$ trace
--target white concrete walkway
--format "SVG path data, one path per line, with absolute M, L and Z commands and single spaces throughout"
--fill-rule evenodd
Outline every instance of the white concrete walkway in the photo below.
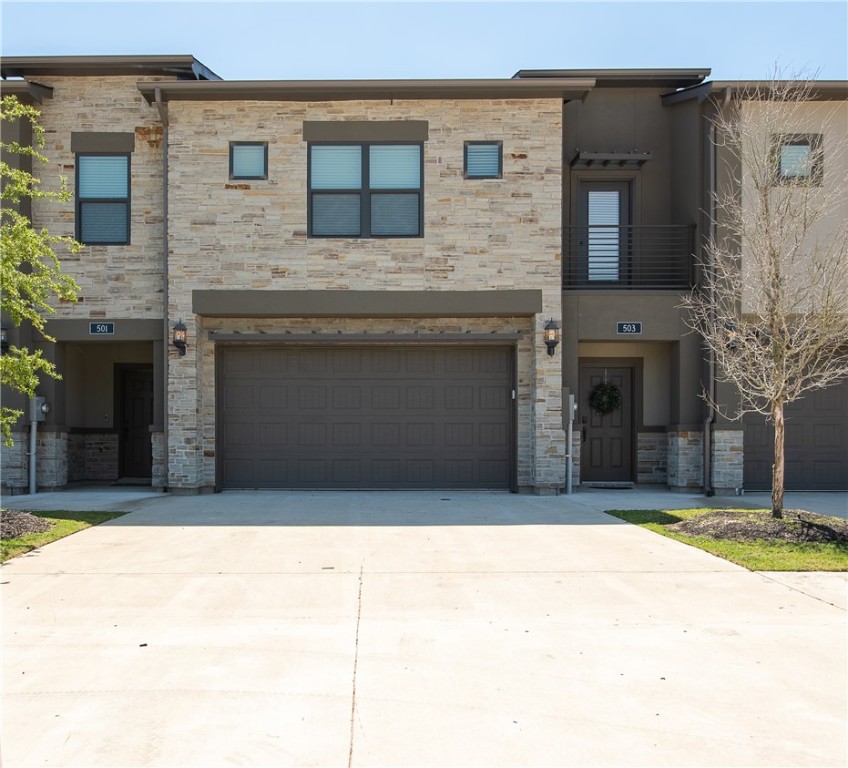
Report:
M 831 585 L 803 589 L 767 574 L 754 573 L 598 512 L 599 508 L 653 507 L 650 494 L 614 491 L 541 498 L 491 493 L 228 493 L 211 496 L 173 497 L 119 489 L 87 496 L 86 508 L 130 507 L 134 512 L 10 562 L 3 569 L 3 765 L 90 766 L 387 766 L 705 766 L 844 765 L 846 754 L 846 610 L 825 596 L 846 583 L 844 574 L 818 574 Z M 704 498 L 662 493 L 661 507 L 702 505 Z M 60 506 L 70 508 L 76 494 L 65 493 Z

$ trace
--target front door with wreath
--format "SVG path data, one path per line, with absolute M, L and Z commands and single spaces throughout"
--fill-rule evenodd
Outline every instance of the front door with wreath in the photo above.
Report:
M 580 409 L 578 415 L 581 439 L 581 482 L 633 482 L 633 368 L 592 365 L 587 364 L 580 367 Z

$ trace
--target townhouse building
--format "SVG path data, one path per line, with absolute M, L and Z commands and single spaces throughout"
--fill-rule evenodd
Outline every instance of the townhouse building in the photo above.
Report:
M 74 192 L 73 205 L 31 203 L 33 223 L 86 244 L 79 255 L 61 254 L 64 269 L 80 284 L 79 302 L 57 306 L 47 325 L 57 344 L 47 344 L 4 321 L 9 343 L 42 348 L 64 376 L 38 387 L 51 409 L 37 426 L 37 485 L 48 489 L 74 482 L 141 482 L 184 493 L 243 488 L 372 489 L 491 489 L 553 494 L 572 484 L 660 484 L 687 490 L 725 491 L 762 486 L 767 426 L 726 421 L 707 409 L 700 395 L 714 375 L 699 339 L 688 327 L 679 301 L 699 280 L 699 253 L 712 224 L 709 202 L 720 168 L 709 130 L 711 110 L 721 109 L 739 84 L 708 82 L 709 70 L 592 70 L 521 71 L 511 78 L 487 80 L 225 81 L 192 57 L 7 57 L 2 62 L 2 91 L 39 106 L 48 162 L 37 174 L 49 189 L 65 174 Z M 848 385 L 838 385 L 806 401 L 795 417 L 798 464 L 788 475 L 795 488 L 847 486 Z M 4 491 L 27 487 L 29 413 L 3 455 Z M 591 404 L 600 384 L 610 384 L 617 401 L 607 413 Z M 846 83 L 823 84 L 819 97 L 845 105 Z M 810 134 L 828 137 L 812 104 Z

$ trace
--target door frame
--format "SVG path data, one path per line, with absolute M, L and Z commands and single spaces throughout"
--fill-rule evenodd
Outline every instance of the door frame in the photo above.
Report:
M 582 381 L 584 368 L 606 367 L 611 368 L 628 368 L 632 370 L 631 415 L 631 465 L 630 470 L 631 480 L 621 482 L 631 482 L 636 483 L 638 478 L 638 434 L 643 425 L 643 358 L 611 358 L 579 357 L 577 378 L 578 384 Z M 583 393 L 578 391 L 578 428 L 582 428 L 582 416 L 580 409 Z M 581 471 L 580 482 L 585 482 L 582 475 L 583 453 L 581 440 L 580 467 Z
M 119 480 L 125 477 L 124 471 L 125 443 L 123 434 L 125 373 L 139 371 L 150 371 L 155 386 L 154 364 L 150 363 L 113 363 L 113 399 L 114 427 L 118 437 L 118 457 L 117 472 Z M 152 435 L 151 437 L 151 452 L 152 450 Z

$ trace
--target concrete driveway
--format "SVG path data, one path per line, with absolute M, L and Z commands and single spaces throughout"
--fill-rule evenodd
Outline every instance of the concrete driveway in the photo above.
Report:
M 3 568 L 3 765 L 65 766 L 575 766 L 838 766 L 846 763 L 846 646 L 845 574 L 820 574 L 804 583 L 753 573 L 598 512 L 598 508 L 650 506 L 648 496 L 618 492 L 541 498 L 492 493 L 229 493 L 195 498 L 116 492 L 104 506 L 135 508 L 131 514 L 12 561 Z M 667 494 L 664 505 L 703 505 L 703 498 Z M 7 500 L 26 508 L 44 496 Z M 92 495 L 88 509 L 106 497 Z

